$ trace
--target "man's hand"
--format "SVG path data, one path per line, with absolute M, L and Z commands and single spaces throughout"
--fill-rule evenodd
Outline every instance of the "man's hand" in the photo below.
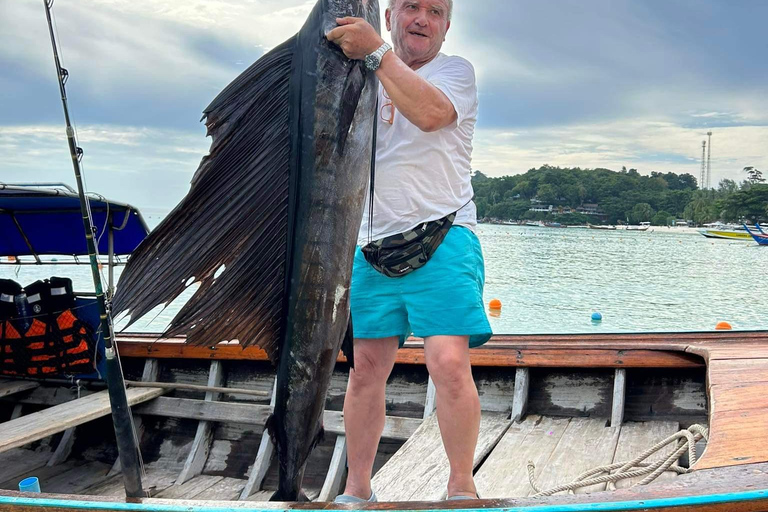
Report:
M 351 17 L 344 18 L 337 18 L 338 27 L 330 31 L 326 36 L 328 40 L 338 45 L 349 59 L 358 60 L 363 60 L 365 56 L 371 54 L 376 50 L 385 42 L 372 26 L 365 20 L 361 18 Z

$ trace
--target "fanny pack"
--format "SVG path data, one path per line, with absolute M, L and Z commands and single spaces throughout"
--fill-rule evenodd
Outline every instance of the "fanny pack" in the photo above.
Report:
M 378 271 L 388 277 L 402 277 L 425 265 L 432 256 L 450 229 L 458 212 L 454 212 L 440 219 L 424 223 L 409 231 L 371 242 L 362 248 L 362 252 L 366 260 Z

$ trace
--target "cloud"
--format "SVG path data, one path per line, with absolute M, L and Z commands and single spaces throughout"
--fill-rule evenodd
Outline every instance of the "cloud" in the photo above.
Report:
M 636 168 L 645 175 L 653 171 L 688 173 L 698 177 L 700 171 L 701 141 L 706 139 L 706 133 L 701 130 L 683 127 L 672 123 L 637 119 L 595 124 L 567 125 L 510 132 L 498 130 L 479 130 L 476 135 L 473 167 L 491 176 L 518 174 L 545 164 L 565 167 L 602 168 L 618 170 L 623 166 Z M 764 146 L 768 138 L 768 126 L 739 126 L 714 130 L 712 141 L 712 186 L 716 185 L 721 179 L 731 179 L 741 183 L 745 178 L 741 169 L 749 165 L 768 170 L 768 155 Z
M 99 193 L 111 199 L 130 203 L 140 207 L 171 208 L 186 194 L 193 174 L 210 145 L 210 140 L 205 137 L 202 128 L 196 132 L 162 129 L 140 128 L 127 128 L 119 126 L 100 125 L 96 126 L 81 126 L 78 132 L 78 143 L 84 150 L 83 169 L 89 191 Z M 42 125 L 38 126 L 0 127 L 0 152 L 5 158 L 2 182 L 73 182 L 73 172 L 63 126 Z
M 480 109 L 473 166 L 492 175 L 522 172 L 541 165 L 621 168 L 698 173 L 701 144 L 707 130 L 713 130 L 713 183 L 724 177 L 741 180 L 740 171 L 746 164 L 768 170 L 768 67 L 764 66 L 764 20 L 768 18 L 767 1 L 687 0 L 599 0 L 517 1 L 476 0 L 456 2 L 453 21 L 443 51 L 468 57 L 478 72 Z M 209 145 L 199 121 L 201 111 L 227 83 L 258 57 L 294 34 L 302 25 L 315 0 L 80 0 L 55 3 L 55 14 L 63 64 L 72 74 L 67 88 L 71 113 L 79 128 L 80 142 L 86 152 L 86 170 L 94 190 L 141 206 L 170 207 L 187 191 L 188 181 Z M 61 110 L 44 13 L 38 2 L 0 1 L 0 32 L 7 43 L 0 46 L 0 156 L 4 163 L 1 179 L 11 181 L 69 180 L 71 168 L 63 135 Z

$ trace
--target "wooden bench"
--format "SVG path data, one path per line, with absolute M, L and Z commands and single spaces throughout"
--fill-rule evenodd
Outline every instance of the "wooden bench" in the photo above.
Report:
M 90 395 L 3 423 L 0 432 L 0 453 L 49 436 L 111 413 L 108 391 L 104 390 Z M 129 406 L 148 401 L 160 396 L 165 390 L 153 388 L 134 388 L 126 390 Z
M 0 382 L 0 398 L 30 390 L 37 388 L 39 384 L 33 381 L 15 380 L 10 380 L 2 379 Z

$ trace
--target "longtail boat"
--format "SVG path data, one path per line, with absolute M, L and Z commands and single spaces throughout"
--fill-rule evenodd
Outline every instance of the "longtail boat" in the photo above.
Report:
M 744 223 L 744 228 L 747 232 L 759 245 L 768 246 L 768 234 L 763 231 L 759 224 L 756 224 L 756 228 L 757 232 L 752 230 Z
M 441 447 L 434 411 L 434 392 L 425 369 L 422 341 L 412 338 L 401 351 L 388 386 L 387 420 L 375 467 L 373 484 L 382 502 L 358 508 L 398 510 L 444 509 L 567 510 L 768 510 L 768 331 L 537 336 L 497 336 L 485 346 L 471 351 L 474 372 L 484 415 L 475 460 L 480 502 L 444 502 L 448 464 Z M 145 498 L 125 499 L 103 382 L 96 380 L 75 383 L 50 380 L 6 379 L 0 382 L 0 482 L 0 509 L 16 511 L 45 510 L 183 510 L 348 509 L 328 502 L 340 491 L 346 469 L 342 406 L 348 368 L 341 355 L 326 403 L 325 426 L 328 435 L 309 460 L 303 486 L 314 503 L 266 503 L 278 481 L 269 438 L 263 435 L 275 374 L 263 351 L 232 344 L 198 347 L 144 333 L 117 337 L 143 456 Z M 534 497 L 537 493 L 568 484 L 593 468 L 629 461 L 680 430 L 695 431 L 694 425 L 704 426 L 707 435 L 696 442 L 695 459 L 674 460 L 683 474 L 667 471 L 649 485 L 636 485 L 643 477 L 576 488 L 574 493 Z M 14 492 L 20 479 L 37 475 L 44 495 Z M 679 439 L 646 460 L 659 460 L 678 449 Z

